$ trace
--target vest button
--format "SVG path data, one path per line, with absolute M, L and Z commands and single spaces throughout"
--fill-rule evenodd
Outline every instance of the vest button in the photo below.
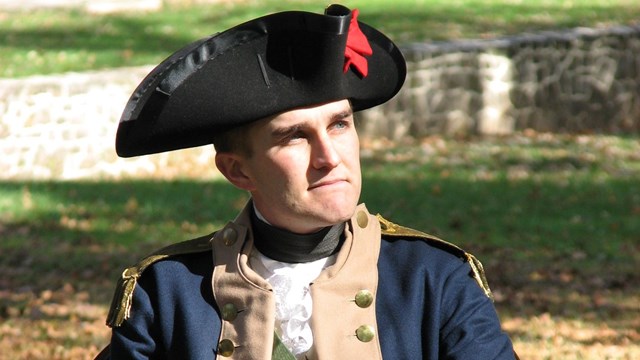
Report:
M 358 211 L 356 218 L 357 224 L 362 228 L 366 228 L 368 224 L 369 219 L 367 214 L 363 211 Z
M 224 357 L 229 357 L 233 354 L 235 347 L 232 341 L 228 339 L 224 339 L 219 342 L 218 352 L 219 354 L 220 355 Z
M 365 289 L 366 290 L 362 290 L 358 291 L 355 297 L 355 302 L 358 307 L 362 308 L 366 308 L 370 306 L 373 302 L 373 295 L 370 291 Z
M 221 315 L 224 321 L 232 321 L 236 319 L 237 317 L 238 312 L 237 308 L 234 304 L 228 303 L 223 306 L 221 310 Z
M 222 234 L 222 238 L 224 245 L 229 246 L 230 246 L 234 245 L 237 239 L 237 234 L 236 230 L 230 227 L 228 227 L 223 230 Z
M 375 329 L 370 325 L 361 325 L 356 331 L 356 335 L 358 339 L 362 342 L 370 342 L 375 336 Z

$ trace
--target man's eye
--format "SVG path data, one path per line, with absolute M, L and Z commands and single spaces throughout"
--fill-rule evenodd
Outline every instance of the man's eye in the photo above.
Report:
M 348 127 L 349 125 L 350 124 L 346 121 L 338 121 L 333 124 L 333 126 L 334 128 L 339 129 L 344 129 Z
M 306 135 L 302 132 L 298 131 L 291 134 L 287 137 L 287 141 L 293 141 L 304 138 L 305 136 Z

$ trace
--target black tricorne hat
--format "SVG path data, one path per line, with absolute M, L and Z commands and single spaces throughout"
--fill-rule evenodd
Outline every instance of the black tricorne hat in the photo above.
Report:
M 276 13 L 252 20 L 215 35 L 198 40 L 173 54 L 156 67 L 141 83 L 128 101 L 118 127 L 116 139 L 116 152 L 123 158 L 211 144 L 213 135 L 225 130 L 293 109 L 349 98 L 355 112 L 384 103 L 398 92 L 405 80 L 406 66 L 403 56 L 395 44 L 379 31 L 357 20 L 357 10 L 352 11 L 340 5 L 330 5 L 324 15 L 298 11 Z

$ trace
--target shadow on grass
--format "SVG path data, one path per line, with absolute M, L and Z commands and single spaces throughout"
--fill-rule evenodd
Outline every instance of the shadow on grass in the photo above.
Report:
M 560 185 L 522 181 L 464 181 L 427 176 L 413 176 L 402 179 L 402 174 L 384 171 L 369 177 L 365 171 L 363 199 L 372 213 L 378 212 L 395 222 L 431 232 L 466 248 L 482 259 L 496 297 L 496 306 L 512 337 L 518 341 L 539 342 L 540 331 L 531 332 L 530 323 L 543 322 L 542 328 L 556 325 L 580 327 L 588 323 L 592 329 L 605 324 L 615 334 L 601 340 L 608 344 L 616 344 L 636 337 L 640 277 L 636 269 L 639 253 L 637 212 L 639 208 L 638 187 L 632 179 Z M 184 180 L 167 182 L 152 181 L 100 182 L 0 182 L 0 189 L 0 303 L 0 318 L 26 331 L 52 326 L 75 327 L 89 323 L 91 336 L 82 340 L 70 340 L 69 349 L 84 348 L 93 354 L 108 341 L 108 330 L 103 324 L 116 280 L 124 269 L 145 254 L 164 245 L 212 232 L 234 217 L 247 201 L 247 194 L 226 183 Z M 45 343 L 57 340 L 47 334 Z
M 639 277 L 633 267 L 638 262 L 640 225 L 637 220 L 640 207 L 637 181 L 627 180 L 557 185 L 503 180 L 475 182 L 429 177 L 407 180 L 365 176 L 362 198 L 370 210 L 396 222 L 432 233 L 467 248 L 483 261 L 494 285 L 517 290 L 532 286 L 572 287 L 578 292 L 588 292 L 591 288 L 614 289 L 638 285 Z M 0 234 L 2 238 L 0 272 L 7 275 L 0 284 L 3 289 L 31 288 L 35 290 L 59 286 L 70 280 L 92 286 L 110 284 L 123 268 L 153 249 L 167 244 L 212 232 L 234 217 L 247 201 L 247 194 L 224 182 L 185 181 L 168 182 L 146 181 L 116 182 L 36 182 L 28 183 L 6 182 L 0 184 L 1 203 Z
M 0 271 L 3 275 L 0 285 L 0 290 L 41 291 L 45 289 L 56 289 L 71 281 L 78 287 L 86 287 L 104 303 L 108 300 L 114 281 L 124 268 L 134 263 L 142 256 L 161 246 L 210 232 L 234 217 L 247 199 L 245 194 L 224 183 L 139 181 L 118 183 L 101 182 L 0 183 L 0 214 L 0 235 L 3 240 L 0 246 Z

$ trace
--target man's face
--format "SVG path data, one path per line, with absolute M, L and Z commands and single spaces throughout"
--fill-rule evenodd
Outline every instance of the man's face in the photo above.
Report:
M 251 157 L 240 157 L 239 162 L 248 184 L 245 188 L 251 192 L 255 205 L 262 215 L 273 225 L 297 233 L 309 233 L 346 220 L 352 216 L 357 205 L 361 189 L 361 180 L 358 137 L 350 104 L 346 99 L 318 106 L 293 110 L 258 122 L 249 129 L 248 138 L 253 151 Z

